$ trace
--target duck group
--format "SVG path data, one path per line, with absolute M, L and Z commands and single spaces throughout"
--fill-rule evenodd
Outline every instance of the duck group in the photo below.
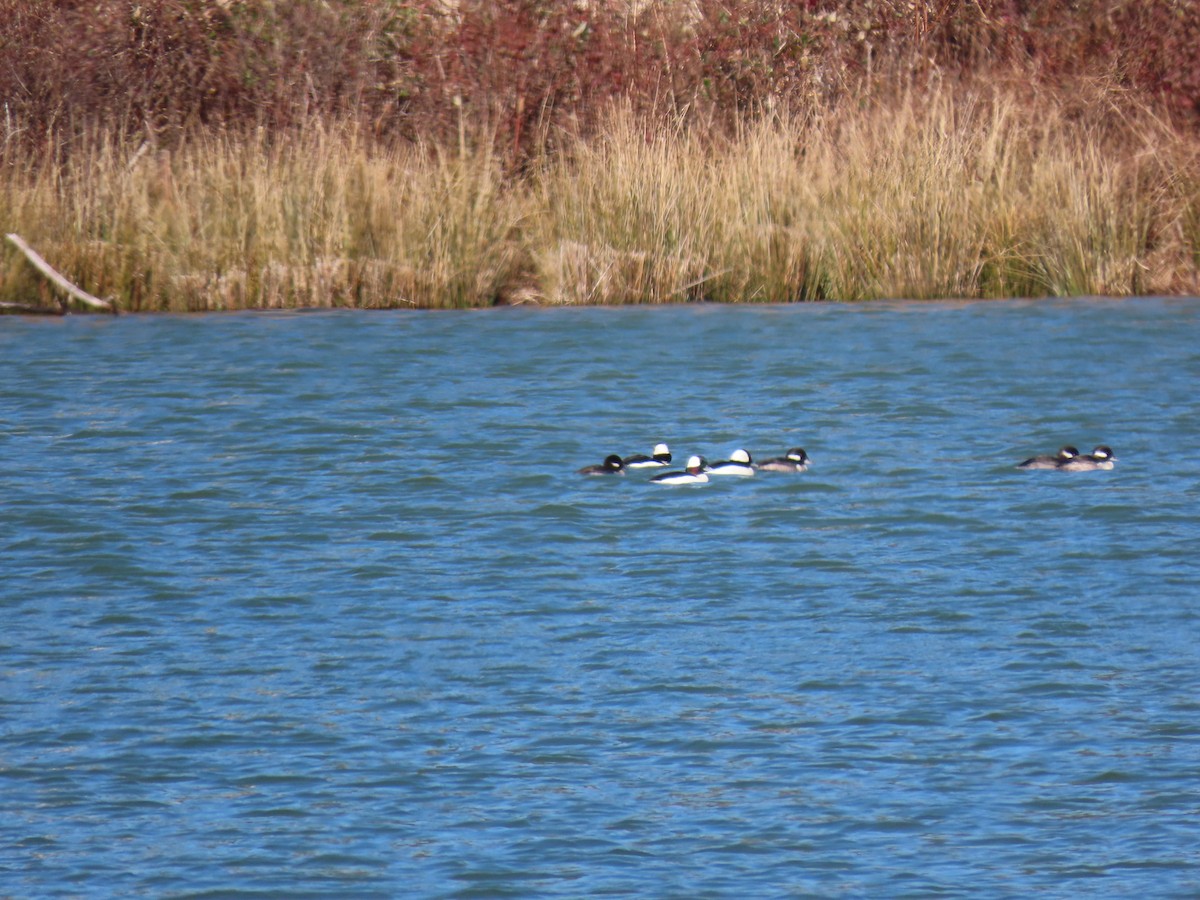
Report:
M 731 476 L 742 477 L 754 476 L 758 471 L 795 473 L 806 471 L 811 461 L 803 448 L 794 447 L 781 456 L 755 464 L 749 452 L 742 448 L 733 450 L 727 459 L 710 464 L 703 455 L 689 455 L 683 470 L 667 471 L 653 475 L 648 481 L 658 484 L 705 484 L 713 477 Z M 579 475 L 590 476 L 625 475 L 628 471 L 636 469 L 664 469 L 671 465 L 673 456 L 666 442 L 654 446 L 651 454 L 635 454 L 624 456 L 610 453 L 600 464 L 588 465 L 578 470 Z
M 761 472 L 801 473 L 809 469 L 810 459 L 803 447 L 793 447 L 783 455 L 755 463 L 749 452 L 742 448 L 735 449 L 727 459 L 710 464 L 704 456 L 691 454 L 682 470 L 668 471 L 653 475 L 648 481 L 658 484 L 701 484 L 709 482 L 712 477 L 732 476 L 749 477 Z M 1090 454 L 1082 454 L 1074 445 L 1064 445 L 1056 453 L 1033 456 L 1017 464 L 1016 468 L 1030 470 L 1038 469 L 1075 472 L 1113 469 L 1117 458 L 1111 447 L 1102 444 L 1096 446 Z M 666 442 L 654 446 L 651 454 L 609 455 L 599 464 L 589 465 L 577 470 L 581 476 L 624 476 L 627 471 L 637 469 L 665 469 L 671 465 L 673 456 Z
M 1074 445 L 1065 445 L 1058 450 L 1056 454 L 1035 456 L 1018 463 L 1016 467 L 1020 469 L 1046 469 L 1071 472 L 1103 470 L 1110 470 L 1114 468 L 1114 463 L 1117 459 L 1111 447 L 1104 445 L 1097 445 L 1090 454 L 1082 454 Z

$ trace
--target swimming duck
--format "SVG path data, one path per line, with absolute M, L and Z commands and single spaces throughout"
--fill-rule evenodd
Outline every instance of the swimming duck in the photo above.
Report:
M 692 484 L 705 483 L 709 481 L 707 471 L 707 463 L 703 456 L 691 456 L 688 460 L 684 471 L 669 472 L 654 476 L 649 480 L 654 483 L 667 484 Z
M 588 476 L 621 475 L 625 474 L 624 466 L 621 457 L 615 454 L 611 454 L 600 464 L 586 466 L 578 470 L 578 474 Z
M 623 464 L 626 469 L 631 469 L 664 467 L 670 464 L 672 460 L 672 455 L 667 444 L 659 443 L 653 449 L 653 456 L 642 454 L 634 454 L 623 459 Z
M 709 466 L 708 471 L 709 475 L 724 475 L 753 476 L 755 472 L 750 454 L 742 448 L 731 452 L 729 460 L 719 461 Z
M 1062 463 L 1079 456 L 1079 450 L 1070 445 L 1065 445 L 1054 455 L 1041 455 L 1030 458 L 1020 463 L 1015 467 L 1023 469 L 1056 469 Z
M 807 470 L 810 462 L 808 455 L 803 448 L 797 447 L 788 450 L 785 456 L 769 459 L 756 465 L 759 470 L 782 472 L 803 472 Z
M 1116 458 L 1111 448 L 1106 445 L 1097 445 L 1091 454 L 1077 455 L 1069 459 L 1063 460 L 1056 467 L 1065 471 L 1082 471 L 1109 470 L 1113 469 Z

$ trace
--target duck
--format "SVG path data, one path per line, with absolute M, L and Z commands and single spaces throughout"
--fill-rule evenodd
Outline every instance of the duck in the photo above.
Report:
M 1060 462 L 1056 468 L 1065 471 L 1082 471 L 1109 470 L 1113 469 L 1116 458 L 1111 447 L 1104 445 L 1097 445 L 1090 454 L 1078 455 Z
M 1066 445 L 1059 449 L 1055 455 L 1041 455 L 1029 458 L 1015 466 L 1021 469 L 1057 469 L 1063 463 L 1080 455 L 1078 449 L 1070 445 Z
M 659 443 L 654 446 L 651 457 L 644 454 L 635 454 L 625 457 L 622 461 L 625 469 L 655 468 L 668 466 L 672 460 L 672 455 L 666 443 Z
M 804 472 L 809 468 L 810 460 L 805 450 L 799 447 L 795 447 L 788 450 L 785 456 L 766 460 L 756 465 L 759 470 L 781 472 Z
M 586 466 L 578 470 L 578 474 L 586 476 L 625 475 L 625 469 L 621 457 L 615 454 L 609 454 L 601 464 L 592 465 Z
M 651 483 L 666 484 L 696 484 L 709 482 L 705 457 L 693 455 L 688 460 L 684 471 L 678 471 L 663 473 L 650 478 Z
M 755 472 L 750 454 L 745 450 L 739 448 L 731 453 L 729 460 L 719 461 L 709 466 L 708 471 L 709 475 L 722 475 L 753 476 Z

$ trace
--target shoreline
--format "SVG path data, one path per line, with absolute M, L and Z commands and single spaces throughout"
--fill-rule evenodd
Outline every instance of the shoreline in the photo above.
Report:
M 245 307 L 236 309 L 144 310 L 121 312 L 119 316 L 93 310 L 76 309 L 63 313 L 50 310 L 30 312 L 0 309 L 0 318 L 35 321 L 55 321 L 74 318 L 98 319 L 162 317 L 196 318 L 211 316 L 279 316 L 336 314 L 341 313 L 410 313 L 421 316 L 440 314 L 484 314 L 492 312 L 503 315 L 509 312 L 566 313 L 573 311 L 642 311 L 739 309 L 784 311 L 797 308 L 830 307 L 854 308 L 875 307 L 922 307 L 937 308 L 1003 304 L 1036 306 L 1053 304 L 1086 306 L 1099 304 L 1188 303 L 1200 302 L 1200 293 L 1192 294 L 1147 294 L 1120 296 L 1102 295 L 984 298 L 882 298 L 856 301 L 822 300 L 787 302 L 729 302 L 697 301 L 671 304 L 549 305 L 530 303 L 511 305 L 454 307 L 373 306 L 367 307 L 304 306 L 300 307 Z

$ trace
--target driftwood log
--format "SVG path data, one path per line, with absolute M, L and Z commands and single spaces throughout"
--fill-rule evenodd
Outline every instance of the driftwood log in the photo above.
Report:
M 26 304 L 7 302 L 0 302 L 0 309 L 12 310 L 21 313 L 43 315 L 64 315 L 64 309 L 57 307 L 37 306 Z
M 90 306 L 117 314 L 118 310 L 114 302 L 96 297 L 77 287 L 54 269 L 17 234 L 9 233 L 6 238 L 22 252 L 32 265 L 52 283 L 69 297 Z M 30 307 L 19 304 L 6 304 L 1 305 L 8 308 L 14 308 L 29 312 L 48 312 L 44 308 Z M 60 313 L 64 314 L 68 311 L 67 302 L 63 299 L 60 303 Z

